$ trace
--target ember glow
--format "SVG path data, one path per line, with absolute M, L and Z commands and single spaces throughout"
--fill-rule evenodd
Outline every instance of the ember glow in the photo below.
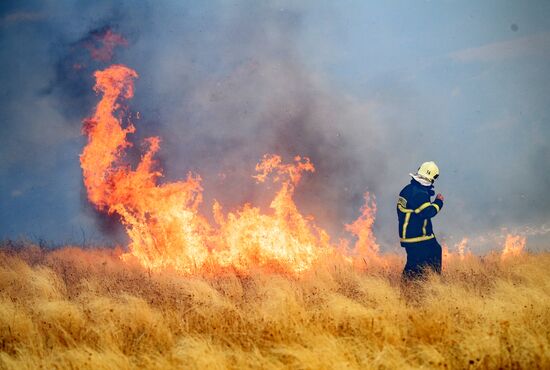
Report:
M 201 177 L 190 173 L 183 181 L 159 183 L 163 171 L 157 168 L 154 157 L 160 146 L 160 137 L 151 137 L 144 140 L 146 149 L 135 169 L 123 161 L 126 148 L 132 145 L 128 140 L 128 135 L 136 132 L 132 122 L 123 127 L 122 101 L 133 98 L 133 80 L 139 76 L 135 71 L 123 65 L 114 65 L 104 70 L 95 72 L 95 91 L 103 95 L 93 115 L 85 121 L 83 131 L 89 138 L 80 158 L 88 198 L 99 210 L 119 215 L 131 240 L 125 259 L 135 258 L 144 266 L 152 270 L 167 269 L 189 273 L 205 268 L 233 268 L 239 271 L 246 271 L 255 267 L 269 267 L 294 273 L 306 270 L 322 257 L 343 249 L 337 246 L 348 245 L 350 241 L 340 241 L 338 245 L 333 245 L 327 232 L 315 224 L 313 217 L 301 215 L 293 199 L 293 195 L 303 175 L 308 172 L 312 173 L 316 170 L 308 158 L 296 156 L 291 163 L 284 163 L 282 156 L 266 154 L 256 167 L 256 173 L 251 177 L 259 183 L 270 181 L 280 186 L 270 206 L 272 212 L 265 214 L 251 204 L 245 204 L 235 212 L 224 213 L 221 203 L 213 202 L 214 226 L 199 212 L 198 207 L 202 200 Z M 361 216 L 346 228 L 358 238 L 354 249 L 357 254 L 377 254 L 378 248 L 372 230 L 375 211 L 375 201 L 367 194 Z

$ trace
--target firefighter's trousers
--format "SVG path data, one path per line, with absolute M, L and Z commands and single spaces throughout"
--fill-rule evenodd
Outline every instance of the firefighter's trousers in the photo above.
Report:
M 441 273 L 442 259 L 442 248 L 434 237 L 433 239 L 416 243 L 407 243 L 405 247 L 407 254 L 407 261 L 403 273 L 403 278 L 408 279 L 414 279 L 422 277 L 425 272 L 432 270 L 439 274 Z

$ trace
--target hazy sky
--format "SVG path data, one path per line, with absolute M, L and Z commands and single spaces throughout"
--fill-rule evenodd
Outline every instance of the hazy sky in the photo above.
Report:
M 232 210 L 246 200 L 266 205 L 266 191 L 249 177 L 263 153 L 278 152 L 288 160 L 295 154 L 309 155 L 319 171 L 306 177 L 298 189 L 297 201 L 304 213 L 311 213 L 335 235 L 357 216 L 365 190 L 376 195 L 378 210 L 375 231 L 384 250 L 397 249 L 395 205 L 397 194 L 421 162 L 434 159 L 442 170 L 436 189 L 446 196 L 444 211 L 435 220 L 436 234 L 450 245 L 468 235 L 484 249 L 483 237 L 500 235 L 503 228 L 528 235 L 530 248 L 542 248 L 550 233 L 550 39 L 550 1 L 302 1 L 220 1 L 103 1 L 3 1 L 0 10 L 0 239 L 24 237 L 62 243 L 117 243 L 126 240 L 114 221 L 97 215 L 86 201 L 78 158 L 85 142 L 80 133 L 82 119 L 90 115 L 99 98 L 92 92 L 94 70 L 107 67 L 109 62 L 91 60 L 87 45 L 108 28 L 126 37 L 128 44 L 116 50 L 112 62 L 132 66 L 140 75 L 131 109 L 141 112 L 136 138 L 158 134 L 163 140 L 160 157 L 167 179 L 183 178 L 189 169 L 203 175 L 206 211 L 215 197 Z

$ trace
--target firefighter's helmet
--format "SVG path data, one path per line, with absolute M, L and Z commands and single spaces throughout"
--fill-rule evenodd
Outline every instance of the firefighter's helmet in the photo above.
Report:
M 424 162 L 419 168 L 416 174 L 418 176 L 432 183 L 438 178 L 439 174 L 439 169 L 437 165 L 432 161 L 428 161 L 430 162 Z

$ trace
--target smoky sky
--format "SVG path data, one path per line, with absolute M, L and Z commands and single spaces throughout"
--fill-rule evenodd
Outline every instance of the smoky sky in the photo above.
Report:
M 444 210 L 435 221 L 437 235 L 451 244 L 466 236 L 492 235 L 503 230 L 530 230 L 530 239 L 546 235 L 550 218 L 550 151 L 548 147 L 550 110 L 550 28 L 544 20 L 550 15 L 550 8 L 544 1 L 520 8 L 512 3 L 424 5 L 410 12 L 404 4 L 383 5 L 365 2 L 215 1 L 147 2 L 24 1 L 2 4 L 0 19 L 1 64 L 0 75 L 0 238 L 42 238 L 58 243 L 126 243 L 118 221 L 95 212 L 85 199 L 78 156 L 86 142 L 81 134 L 81 120 L 90 115 L 99 98 L 93 91 L 93 71 L 118 62 L 137 70 L 135 98 L 127 103 L 137 129 L 127 160 L 133 163 L 139 158 L 142 138 L 154 135 L 162 139 L 158 160 L 164 171 L 163 182 L 183 178 L 191 171 L 202 176 L 204 191 L 203 212 L 207 215 L 215 198 L 230 212 L 248 201 L 267 210 L 276 185 L 257 185 L 251 177 L 255 165 L 265 153 L 280 153 L 287 162 L 297 155 L 310 156 L 317 172 L 304 176 L 295 196 L 302 213 L 311 214 L 336 238 L 344 236 L 343 226 L 358 216 L 365 190 L 375 195 L 378 208 L 375 232 L 385 251 L 397 247 L 395 197 L 421 162 L 434 159 L 442 171 L 436 189 L 446 196 Z M 128 43 L 115 48 L 111 61 L 91 59 L 90 48 L 108 30 L 123 36 Z

